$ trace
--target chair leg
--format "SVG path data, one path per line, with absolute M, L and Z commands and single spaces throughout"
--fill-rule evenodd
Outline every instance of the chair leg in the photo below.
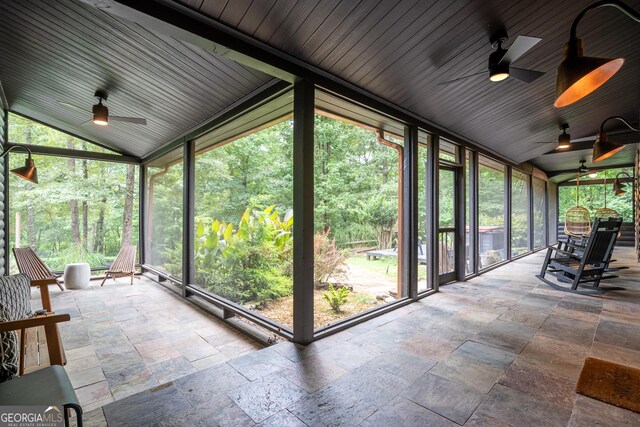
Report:
M 134 275 L 133 271 L 131 274 L 131 283 L 129 284 L 133 285 Z
M 106 273 L 104 278 L 100 286 L 102 287 L 106 281 L 109 276 L 109 275 L 110 274 Z
M 545 276 L 546 270 L 548 268 L 548 264 L 549 264 L 552 251 L 551 247 L 547 252 L 544 263 L 543 264 L 540 275 L 543 277 Z

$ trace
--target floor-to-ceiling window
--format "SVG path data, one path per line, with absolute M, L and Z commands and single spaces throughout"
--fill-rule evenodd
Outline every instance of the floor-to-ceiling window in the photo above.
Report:
M 293 279 L 292 275 L 293 249 L 293 143 L 292 96 L 289 92 L 211 131 L 195 140 L 195 177 L 194 260 L 196 285 L 203 291 L 236 304 L 238 309 L 252 311 L 288 328 L 293 328 Z
M 479 268 L 482 269 L 506 259 L 505 234 L 505 202 L 507 194 L 505 188 L 505 176 L 506 168 L 503 164 L 479 154 L 478 159 L 479 168 L 478 197 L 478 236 Z
M 22 179 L 13 174 L 9 175 L 9 201 L 10 247 L 32 247 L 51 270 L 62 271 L 68 263 L 87 262 L 94 268 L 103 268 L 114 259 L 123 244 L 136 244 L 138 239 L 138 165 L 115 162 L 101 161 L 85 158 L 59 157 L 48 155 L 34 155 L 33 159 L 37 168 L 39 183 L 35 184 Z M 115 155 L 111 151 L 15 114 L 9 114 L 9 141 L 13 143 L 87 151 Z M 24 166 L 26 153 L 17 149 L 10 154 L 10 169 Z M 12 271 L 16 272 L 15 259 L 10 256 Z
M 395 131 L 374 128 L 367 123 L 369 115 L 377 114 L 360 109 L 358 115 L 348 113 L 350 103 L 323 92 L 319 92 L 316 106 L 314 144 L 315 157 L 314 162 L 314 326 L 319 328 L 397 300 L 404 296 L 400 267 L 402 254 L 401 235 L 401 184 L 403 145 L 403 126 L 397 126 Z
M 530 248 L 529 215 L 530 208 L 529 203 L 529 184 L 530 176 L 515 169 L 512 169 L 511 184 L 511 252 L 512 256 L 517 256 L 528 252 Z
M 146 165 L 146 198 L 145 263 L 178 279 L 182 280 L 183 220 L 183 148 L 180 147 Z
M 546 231 L 545 214 L 547 209 L 546 198 L 546 185 L 545 181 L 537 177 L 533 177 L 533 213 L 532 211 L 533 219 L 533 247 L 536 248 L 546 245 Z

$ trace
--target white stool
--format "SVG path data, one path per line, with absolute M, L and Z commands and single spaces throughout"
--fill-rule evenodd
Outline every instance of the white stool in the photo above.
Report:
M 64 282 L 65 286 L 69 289 L 85 289 L 89 287 L 90 277 L 90 267 L 88 263 L 74 263 L 66 265 L 64 272 Z

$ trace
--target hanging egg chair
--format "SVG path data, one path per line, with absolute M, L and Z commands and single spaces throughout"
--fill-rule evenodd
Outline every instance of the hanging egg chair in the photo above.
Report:
M 604 185 L 604 207 L 597 209 L 594 214 L 594 220 L 600 218 L 606 218 L 604 219 L 613 218 L 619 218 L 622 216 L 618 212 L 614 210 L 607 207 L 607 200 L 606 177 L 606 172 L 605 170 Z
M 567 236 L 577 238 L 581 238 L 589 236 L 591 229 L 591 215 L 588 209 L 579 205 L 579 172 L 576 178 L 576 206 L 570 208 L 566 211 L 564 231 Z

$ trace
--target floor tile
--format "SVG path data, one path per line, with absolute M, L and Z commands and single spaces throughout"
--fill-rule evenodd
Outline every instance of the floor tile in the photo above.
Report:
M 239 387 L 249 382 L 247 379 L 226 363 L 217 365 L 179 379 L 173 382 L 176 386 L 186 397 L 192 405 L 196 405 L 205 403 L 217 395 L 220 395 Z
M 306 425 L 291 413 L 285 409 L 284 409 L 271 416 L 259 424 L 257 426 L 264 427 L 306 427 Z
M 556 339 L 561 341 L 570 342 L 585 346 L 589 346 L 593 340 L 597 324 L 593 322 L 588 322 L 555 315 L 550 315 L 537 333 L 541 336 Z
M 477 413 L 496 419 L 513 426 L 523 426 L 527 425 L 543 427 L 550 427 L 563 426 L 567 424 L 571 415 L 571 411 L 565 408 L 561 408 L 550 403 L 527 394 L 499 384 L 496 385 L 477 409 Z
M 473 361 L 466 358 L 450 355 L 431 369 L 429 373 L 434 374 L 447 379 L 459 382 L 479 392 L 484 394 L 488 393 L 501 376 L 504 370 L 500 369 Z
M 105 380 L 105 377 L 103 373 L 101 368 L 98 366 L 82 370 L 73 372 L 68 375 L 74 389 L 86 386 L 92 384 L 100 382 Z
M 634 350 L 640 350 L 640 324 L 636 325 L 605 320 L 599 323 L 596 332 L 595 341 L 613 345 Z
M 483 394 L 472 389 L 458 382 L 449 380 L 430 373 L 426 373 L 413 384 L 401 395 L 404 397 L 446 418 L 459 424 L 464 424 L 477 407 L 482 401 Z
M 229 362 L 231 366 L 251 381 L 285 368 L 293 366 L 293 362 L 271 349 L 267 349 L 257 352 L 252 352 L 246 355 L 234 359 Z
M 484 344 L 471 341 L 467 341 L 453 352 L 454 355 L 462 357 L 494 367 L 498 369 L 504 370 L 512 363 L 516 356 L 516 354 Z
M 577 395 L 575 405 L 568 426 L 571 427 L 594 426 L 605 427 L 636 426 L 640 425 L 640 414 L 621 408 L 581 395 Z
M 581 346 L 577 344 L 548 338 L 536 335 L 523 351 L 516 359 L 514 363 L 523 365 L 550 373 L 554 375 L 574 381 L 578 379 L 585 359 L 588 352 L 588 347 Z
M 403 426 L 412 427 L 420 425 L 434 427 L 453 427 L 458 425 L 449 420 L 403 397 L 399 396 L 378 410 L 364 421 L 362 425 L 367 427 L 380 426 Z
M 177 358 L 167 360 L 154 365 L 150 365 L 149 369 L 160 385 L 188 375 L 197 371 L 195 367 L 184 357 L 179 357 Z
M 308 394 L 306 392 L 289 381 L 277 374 L 272 374 L 260 378 L 254 381 L 229 392 L 227 394 L 231 400 L 237 404 L 245 413 L 251 417 L 254 422 L 261 422 Z
M 520 353 L 527 344 L 535 332 L 534 328 L 518 323 L 495 320 L 488 325 L 485 329 L 478 333 L 474 340 L 488 345 L 514 353 Z

